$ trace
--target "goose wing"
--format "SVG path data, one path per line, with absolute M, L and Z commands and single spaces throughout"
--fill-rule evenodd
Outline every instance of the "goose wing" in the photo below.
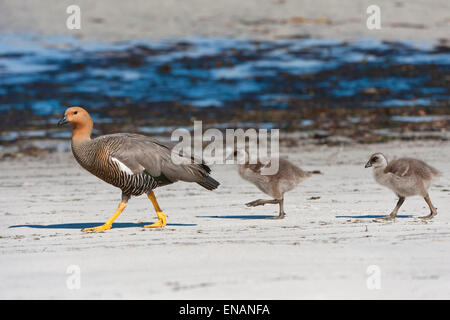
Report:
M 116 134 L 107 136 L 111 141 L 112 148 L 110 150 L 110 156 L 127 168 L 134 174 L 139 174 L 143 173 L 148 174 L 157 180 L 169 180 L 169 182 L 174 182 L 179 180 L 190 182 L 203 182 L 208 175 L 210 171 L 209 167 L 202 163 L 193 162 L 191 157 L 173 153 L 172 149 L 174 145 L 168 144 L 146 136 L 135 134 Z

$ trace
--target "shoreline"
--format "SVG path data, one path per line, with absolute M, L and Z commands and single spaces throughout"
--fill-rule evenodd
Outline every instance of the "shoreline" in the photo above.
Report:
M 371 133 L 367 132 L 359 140 L 343 135 L 331 135 L 322 130 L 312 130 L 288 132 L 281 131 L 279 141 L 280 149 L 287 150 L 298 147 L 312 147 L 316 146 L 337 147 L 342 147 L 382 145 L 389 145 L 390 143 L 413 142 L 420 144 L 430 142 L 440 142 L 444 143 L 450 141 L 450 132 L 446 131 L 398 131 L 386 129 L 375 130 Z M 53 154 L 66 154 L 71 152 L 70 141 L 69 137 L 56 139 L 41 137 L 43 138 L 33 138 L 33 135 L 20 137 L 20 134 L 18 139 L 0 144 L 0 162 L 9 159 L 30 158 L 44 158 Z M 134 133 L 145 135 L 163 141 L 171 141 L 171 135 L 161 135 L 149 134 L 145 132 L 139 131 Z M 70 129 L 61 132 L 68 136 L 72 133 Z M 202 147 L 206 148 L 207 142 L 204 142 Z M 266 132 L 270 133 L 270 129 Z

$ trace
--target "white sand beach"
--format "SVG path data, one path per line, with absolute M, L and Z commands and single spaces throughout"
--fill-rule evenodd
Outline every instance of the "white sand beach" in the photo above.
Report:
M 81 299 L 107 298 L 192 299 L 264 299 L 342 298 L 359 299 L 446 299 L 450 298 L 450 183 L 450 142 L 398 142 L 376 145 L 358 145 L 341 147 L 307 146 L 282 150 L 282 154 L 306 170 L 320 170 L 323 174 L 315 174 L 296 189 L 286 195 L 285 206 L 287 217 L 283 220 L 268 220 L 263 218 L 279 213 L 276 205 L 248 209 L 243 203 L 265 197 L 256 187 L 241 179 L 233 165 L 213 166 L 213 174 L 222 184 L 214 193 L 204 190 L 198 185 L 179 183 L 158 189 L 155 193 L 163 210 L 169 215 L 166 229 L 143 229 L 142 224 L 156 221 L 153 207 L 146 197 L 132 198 L 127 208 L 109 231 L 98 233 L 80 232 L 82 228 L 101 224 L 112 215 L 120 199 L 120 191 L 82 170 L 69 153 L 55 153 L 43 158 L 6 159 L 0 162 L 0 299 L 46 298 Z M 442 171 L 443 175 L 430 189 L 430 196 L 439 213 L 431 222 L 418 219 L 430 211 L 421 197 L 408 198 L 395 221 L 374 222 L 373 218 L 390 212 L 397 202 L 393 192 L 375 184 L 371 169 L 363 168 L 370 154 L 376 151 L 384 152 L 389 158 L 408 156 L 420 158 Z M 380 269 L 380 289 L 368 289 L 368 268 L 372 264 Z M 80 289 L 68 289 L 67 282 L 71 276 L 66 270 L 73 265 L 80 270 Z
M 118 0 L 98 1 L 80 0 L 75 3 L 70 0 L 43 0 L 37 1 L 27 0 L 7 1 L 0 1 L 0 32 L 5 33 L 21 33 L 48 36 L 73 36 L 89 41 L 126 41 L 132 39 L 185 38 L 185 36 L 246 38 L 266 40 L 295 37 L 330 38 L 344 40 L 367 38 L 402 41 L 410 40 L 431 41 L 449 41 L 450 11 L 450 3 L 445 0 L 411 1 L 369 0 L 247 0 L 218 0 L 214 1 L 200 0 L 144 0 L 122 1 Z M 69 30 L 66 26 L 67 13 L 65 8 L 76 3 L 81 9 L 81 30 Z M 369 30 L 366 25 L 368 7 L 374 4 L 379 5 L 381 12 L 381 30 Z

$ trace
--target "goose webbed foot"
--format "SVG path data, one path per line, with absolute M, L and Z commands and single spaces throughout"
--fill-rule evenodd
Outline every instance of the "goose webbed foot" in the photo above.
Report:
M 108 230 L 112 228 L 113 223 L 119 215 L 120 215 L 127 205 L 128 199 L 127 197 L 124 197 L 122 201 L 120 203 L 118 208 L 112 217 L 106 221 L 104 225 L 99 226 L 90 228 L 85 228 L 80 231 L 82 231 L 87 232 L 85 231 L 90 231 L 95 232 Z
M 111 229 L 112 225 L 113 224 L 105 224 L 100 226 L 89 228 L 85 228 L 80 231 L 87 232 L 94 232 L 103 231 Z
M 151 201 L 153 205 L 158 218 L 158 221 L 150 225 L 145 225 L 144 228 L 162 228 L 166 226 L 167 222 L 167 215 L 163 212 L 159 206 L 159 205 L 153 192 L 149 192 L 147 196 Z
M 156 212 L 156 213 L 158 217 L 158 221 L 150 225 L 145 225 L 144 228 L 162 228 L 166 226 L 167 222 L 167 215 L 160 211 L 161 212 Z

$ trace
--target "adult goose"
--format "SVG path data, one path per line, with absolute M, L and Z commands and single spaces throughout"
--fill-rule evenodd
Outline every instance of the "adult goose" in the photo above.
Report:
M 83 229 L 82 231 L 102 231 L 111 229 L 113 223 L 126 207 L 131 196 L 138 196 L 145 193 L 151 201 L 158 217 L 158 221 L 150 225 L 143 226 L 150 228 L 165 226 L 167 217 L 159 206 L 153 191 L 155 188 L 179 181 L 194 182 L 209 190 L 215 190 L 220 184 L 209 175 L 211 171 L 207 165 L 194 161 L 193 158 L 177 154 L 172 151 L 170 146 L 155 139 L 143 135 L 127 133 L 120 133 L 100 136 L 93 139 L 91 137 L 93 122 L 88 112 L 83 108 L 76 106 L 67 109 L 58 124 L 61 125 L 69 124 L 73 127 L 72 138 L 72 151 L 76 160 L 83 168 L 104 181 L 121 189 L 122 193 L 122 199 L 115 213 L 101 226 Z

